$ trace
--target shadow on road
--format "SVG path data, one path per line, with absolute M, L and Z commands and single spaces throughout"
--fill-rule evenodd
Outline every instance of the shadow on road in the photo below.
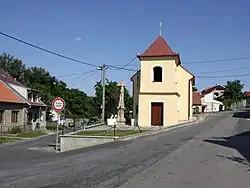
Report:
M 211 139 L 206 139 L 203 141 L 210 143 L 215 144 L 226 147 L 234 149 L 238 151 L 243 157 L 227 156 L 217 155 L 217 157 L 221 157 L 237 162 L 247 166 L 250 167 L 250 131 L 247 131 L 240 134 L 237 134 L 233 136 L 227 137 L 223 137 Z
M 237 112 L 236 111 L 233 115 L 234 118 L 248 118 L 250 114 L 250 109 L 244 109 L 244 110 Z

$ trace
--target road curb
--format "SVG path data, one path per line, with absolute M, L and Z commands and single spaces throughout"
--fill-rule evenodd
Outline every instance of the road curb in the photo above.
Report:
M 22 140 L 11 141 L 13 142 L 8 142 L 0 144 L 0 149 L 2 147 L 16 145 L 14 144 L 24 143 L 29 141 L 33 141 L 38 139 L 41 138 L 52 135 L 56 134 L 57 133 L 53 133 L 51 134 L 43 135 L 38 137 L 32 138 L 23 138 L 17 137 L 15 138 L 20 139 Z
M 153 135 L 159 134 L 165 132 L 171 131 L 176 129 L 181 128 L 192 125 L 202 122 L 206 121 L 207 120 L 206 117 L 212 116 L 214 116 L 210 114 L 206 114 L 203 118 L 199 120 L 200 119 L 193 120 L 179 124 L 170 126 L 166 128 L 160 129 L 162 130 L 152 131 L 147 132 L 136 134 L 137 135 L 132 135 L 121 137 L 120 136 L 117 140 L 116 138 L 117 142 L 119 140 L 123 141 L 127 140 L 131 140 L 141 137 Z
M 11 141 L 13 142 L 8 142 L 0 144 L 0 148 L 2 147 L 11 146 L 16 144 L 23 143 L 36 140 L 41 138 L 53 135 L 56 135 L 56 132 L 51 132 L 48 134 L 42 135 L 38 137 L 32 138 L 19 138 L 22 140 Z M 94 127 L 102 126 L 104 124 L 94 124 L 94 125 L 86 127 L 84 128 L 87 129 Z M 77 132 L 81 131 L 83 130 L 79 130 L 79 131 L 74 132 L 70 132 L 73 134 Z M 18 138 L 20 137 L 15 137 Z M 68 132 L 67 134 L 69 134 Z M 3 134 L 2 136 L 4 136 Z
M 171 131 L 176 129 L 185 127 L 200 122 L 199 120 L 194 120 L 180 124 L 171 126 L 170 127 L 155 131 L 151 131 L 142 133 L 137 133 L 139 134 L 133 135 L 125 136 L 117 138 L 116 141 L 120 141 L 131 140 L 146 136 L 149 136 L 159 134 L 165 132 Z

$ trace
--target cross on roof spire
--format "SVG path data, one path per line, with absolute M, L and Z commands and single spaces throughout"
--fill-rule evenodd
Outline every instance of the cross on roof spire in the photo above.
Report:
M 160 31 L 159 35 L 162 36 L 162 24 L 163 26 L 162 22 L 159 23 Z
M 122 82 L 116 85 L 121 86 L 123 86 L 121 87 L 126 86 L 124 82 L 125 81 L 120 81 Z

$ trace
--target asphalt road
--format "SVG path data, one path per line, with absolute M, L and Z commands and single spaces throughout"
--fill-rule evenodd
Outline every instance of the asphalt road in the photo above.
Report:
M 124 187 L 150 187 L 144 185 L 149 185 L 152 187 L 174 187 L 174 183 L 159 185 L 153 176 L 147 173 L 151 171 L 154 174 L 168 174 L 168 167 L 175 165 L 180 170 L 185 169 L 177 163 L 174 156 L 187 156 L 194 153 L 191 149 L 190 142 L 196 141 L 198 136 L 204 134 L 204 139 L 208 134 L 216 136 L 230 136 L 236 132 L 242 131 L 239 124 L 238 117 L 232 117 L 233 112 L 227 112 L 214 115 L 210 117 L 205 121 L 152 136 L 144 137 L 135 140 L 105 144 L 100 146 L 57 154 L 52 152 L 29 150 L 29 147 L 36 145 L 35 141 L 28 144 L 14 145 L 10 147 L 0 147 L 0 188 L 8 187 L 31 188 L 59 188 L 80 187 L 89 188 L 96 187 L 115 188 L 120 186 Z M 186 157 L 182 163 L 187 166 L 190 159 Z M 194 186 L 186 186 L 183 183 L 182 187 L 196 187 Z M 186 149 L 180 149 L 187 146 L 190 150 Z M 144 176 L 148 177 L 146 182 Z M 167 163 L 168 158 L 172 158 Z M 219 131 L 215 130 L 220 127 Z M 209 186 L 200 186 L 203 187 L 211 187 Z M 205 141 L 197 139 L 201 142 Z M 199 153 L 199 150 L 194 151 Z M 195 165 L 194 160 L 192 165 Z

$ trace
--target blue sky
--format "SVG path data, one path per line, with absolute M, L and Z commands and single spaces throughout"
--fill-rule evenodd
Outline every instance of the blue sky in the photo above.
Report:
M 206 74 L 199 72 L 207 72 L 244 67 L 250 65 L 250 59 L 245 60 L 199 64 L 186 64 L 184 62 L 223 59 L 250 56 L 250 19 L 250 1 L 246 0 L 233 1 L 225 0 L 216 1 L 182 0 L 175 1 L 163 0 L 132 0 L 124 1 L 112 0 L 106 1 L 88 0 L 45 0 L 41 1 L 27 0 L 23 1 L 9 0 L 3 0 L 1 4 L 0 19 L 1 24 L 0 31 L 7 33 L 40 46 L 77 59 L 98 65 L 102 64 L 119 65 L 127 64 L 137 53 L 141 53 L 159 36 L 159 21 L 163 23 L 162 35 L 174 51 L 180 53 L 182 62 L 185 67 L 197 76 Z M 4 52 L 9 53 L 22 60 L 28 66 L 35 66 L 44 67 L 56 76 L 89 71 L 94 68 L 63 59 L 29 47 L 7 38 L 0 36 L 0 53 Z M 87 78 L 76 76 L 62 78 L 69 86 L 78 88 L 90 95 L 94 94 L 93 88 L 95 81 L 100 80 L 100 72 L 96 71 Z M 124 80 L 130 90 L 131 88 L 130 78 L 134 72 L 107 70 L 108 79 L 119 81 Z M 236 78 L 196 78 L 196 84 L 199 90 L 214 84 L 224 84 L 228 80 L 232 80 Z M 231 72 L 208 73 L 205 75 L 232 75 L 249 73 L 250 68 Z M 246 90 L 250 90 L 250 76 L 237 78 L 242 80 Z M 128 68 L 135 69 L 139 68 L 139 61 L 135 60 Z

